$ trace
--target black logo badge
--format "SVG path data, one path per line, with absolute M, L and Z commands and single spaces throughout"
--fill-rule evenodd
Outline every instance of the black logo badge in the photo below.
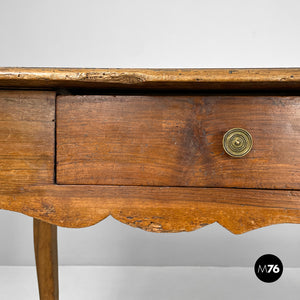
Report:
M 267 254 L 262 256 L 256 261 L 254 269 L 256 275 L 261 281 L 269 283 L 277 281 L 281 276 L 283 271 L 283 265 L 281 261 L 277 256 L 271 254 Z

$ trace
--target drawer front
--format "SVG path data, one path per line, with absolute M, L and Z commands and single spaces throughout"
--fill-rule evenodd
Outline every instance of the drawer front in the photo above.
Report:
M 269 96 L 104 96 L 58 96 L 57 101 L 57 122 L 56 126 L 57 146 L 57 161 L 56 180 L 58 184 L 134 185 L 167 186 L 222 187 L 282 189 L 300 189 L 300 97 Z M 223 135 L 231 128 L 244 128 L 253 136 L 253 149 L 243 158 L 230 157 L 224 150 L 222 143 Z

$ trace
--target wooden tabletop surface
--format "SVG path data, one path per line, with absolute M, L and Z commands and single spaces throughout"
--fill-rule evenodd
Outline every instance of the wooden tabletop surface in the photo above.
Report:
M 10 87 L 19 88 L 95 88 L 144 89 L 156 89 L 160 90 L 173 89 L 211 90 L 236 89 L 240 90 L 253 89 L 263 90 L 274 89 L 300 89 L 300 68 L 240 69 L 104 69 L 62 68 L 22 68 L 2 67 L 0 70 L 0 88 L 6 88 Z

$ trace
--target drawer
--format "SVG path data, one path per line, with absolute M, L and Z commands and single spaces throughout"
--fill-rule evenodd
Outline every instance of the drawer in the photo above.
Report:
M 87 96 L 57 96 L 56 151 L 56 183 L 63 184 L 164 186 L 261 188 L 270 189 L 300 189 L 300 97 L 288 96 L 187 95 L 175 96 L 154 95 L 132 96 L 89 95 Z M 224 151 L 222 142 L 224 134 L 231 128 L 243 128 L 251 134 L 253 141 L 252 149 L 246 156 L 239 158 L 231 157 Z

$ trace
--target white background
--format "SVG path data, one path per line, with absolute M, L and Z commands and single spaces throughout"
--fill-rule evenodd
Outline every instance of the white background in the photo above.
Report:
M 300 2 L 296 0 L 273 1 L 261 0 L 242 1 L 156 0 L 147 1 L 119 0 L 96 1 L 62 0 L 42 1 L 38 0 L 0 1 L 0 66 L 35 67 L 97 67 L 102 68 L 119 67 L 164 68 L 285 67 L 300 67 Z M 64 265 L 149 265 L 252 266 L 259 256 L 266 253 L 273 253 L 280 257 L 285 267 L 300 267 L 300 225 L 277 225 L 260 229 L 241 235 L 233 235 L 216 223 L 191 233 L 161 234 L 150 233 L 126 226 L 110 218 L 95 226 L 83 229 L 59 229 L 59 264 Z M 0 211 L 0 265 L 34 265 L 32 233 L 32 220 L 28 217 L 12 212 Z

